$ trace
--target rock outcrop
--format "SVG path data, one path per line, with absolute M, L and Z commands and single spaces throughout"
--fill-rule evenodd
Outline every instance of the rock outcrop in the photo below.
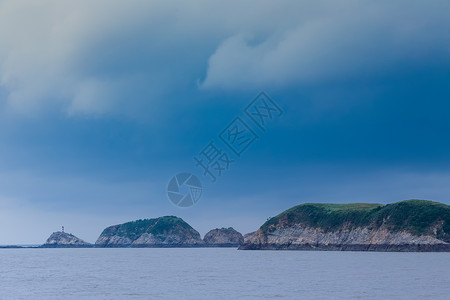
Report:
M 256 231 L 252 232 L 251 232 L 243 235 L 244 240 L 244 244 L 246 240 L 247 242 L 256 232 Z
M 351 250 L 374 251 L 450 251 L 450 206 L 435 202 L 419 200 L 409 200 L 387 205 L 375 204 L 305 204 L 294 207 L 269 220 L 261 226 L 257 232 L 246 239 L 243 245 L 239 249 L 323 250 Z
M 160 218 L 140 220 L 112 226 L 105 228 L 95 243 L 96 247 L 198 247 L 204 244 L 199 233 L 188 224 L 180 218 L 173 216 L 160 217 Z
M 228 228 L 223 228 L 219 229 L 217 228 L 210 231 L 205 235 L 203 240 L 206 246 L 217 247 L 236 247 L 241 245 L 244 241 L 243 235 L 231 227 Z
M 93 245 L 71 234 L 59 231 L 51 234 L 51 236 L 47 239 L 46 243 L 41 246 L 41 247 L 48 248 L 80 248 L 93 247 Z

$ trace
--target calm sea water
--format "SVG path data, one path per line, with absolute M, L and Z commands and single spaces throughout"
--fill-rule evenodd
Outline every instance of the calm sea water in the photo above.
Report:
M 238 251 L 234 249 L 207 248 L 203 249 L 0 249 L 0 299 L 409 299 L 450 299 L 450 253 L 388 253 L 342 252 L 274 251 Z

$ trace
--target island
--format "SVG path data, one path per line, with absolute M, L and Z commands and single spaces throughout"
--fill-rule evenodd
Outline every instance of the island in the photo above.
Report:
M 199 232 L 179 217 L 171 216 L 137 220 L 107 227 L 98 238 L 95 244 L 91 244 L 71 234 L 62 231 L 54 232 L 41 247 L 47 248 L 128 247 L 236 247 L 240 250 L 325 250 L 348 251 L 417 251 L 450 252 L 450 206 L 441 203 L 423 200 L 407 200 L 390 204 L 362 203 L 337 204 L 323 203 L 306 203 L 295 206 L 266 221 L 257 231 L 243 235 L 231 227 L 210 230 L 202 240 Z M 7 248 L 20 246 L 3 246 Z
M 244 239 L 243 235 L 231 227 L 226 228 L 220 228 L 222 229 L 217 228 L 210 231 L 204 236 L 203 240 L 206 246 L 213 247 L 237 247 L 244 243 Z
M 450 206 L 436 202 L 421 200 L 408 200 L 386 205 L 363 203 L 339 204 L 330 204 L 308 203 L 299 205 L 287 210 L 265 222 L 255 233 L 247 237 L 239 249 L 244 250 L 326 250 L 377 251 L 450 251 Z
M 61 231 L 59 231 L 51 234 L 49 238 L 47 239 L 46 243 L 40 246 L 40 247 L 45 248 L 87 248 L 95 246 L 77 237 L 72 234 Z
M 174 216 L 164 216 L 159 218 L 139 220 L 111 226 L 103 230 L 95 244 L 96 247 L 198 247 L 204 245 L 204 241 L 201 239 L 200 234 L 182 219 Z

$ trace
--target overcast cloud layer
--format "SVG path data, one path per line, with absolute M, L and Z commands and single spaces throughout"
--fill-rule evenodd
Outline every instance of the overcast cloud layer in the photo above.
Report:
M 244 232 L 255 230 L 267 218 L 293 205 L 304 202 L 391 202 L 411 198 L 421 198 L 450 203 L 450 192 L 446 186 L 450 175 L 450 73 L 450 1 L 444 1 L 170 1 L 62 1 L 0 0 L 0 215 L 4 225 L 17 229 L 0 233 L 0 243 L 39 243 L 62 225 L 92 243 L 103 227 L 138 218 L 177 215 L 184 218 L 203 233 L 214 227 L 233 226 Z M 227 125 L 263 89 L 284 109 L 283 117 L 273 122 L 266 132 L 258 131 L 260 138 L 219 182 L 211 184 L 194 165 L 193 157 Z M 204 181 L 205 189 L 201 201 L 190 209 L 181 211 L 166 199 L 166 185 L 171 176 L 181 171 L 194 172 Z
M 239 1 L 222 3 L 207 1 L 132 1 L 126 4 L 120 1 L 43 1 L 38 4 L 31 1 L 0 1 L 0 54 L 1 86 L 5 91 L 8 108 L 21 111 L 34 111 L 55 105 L 68 114 L 136 113 L 139 109 L 153 107 L 160 110 L 163 102 L 177 90 L 193 88 L 211 89 L 286 88 L 297 85 L 319 84 L 328 81 L 348 80 L 352 78 L 381 76 L 388 72 L 410 68 L 440 66 L 444 63 L 449 64 L 450 45 L 448 12 L 450 8 L 448 1 L 395 1 L 391 2 L 355 1 L 257 1 Z

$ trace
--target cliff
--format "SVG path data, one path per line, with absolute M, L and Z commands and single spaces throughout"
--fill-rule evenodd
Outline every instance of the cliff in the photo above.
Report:
M 254 232 L 247 233 L 243 235 L 244 241 L 244 242 L 252 237 L 256 232 L 257 231 L 252 231 Z
M 231 227 L 228 228 L 214 229 L 210 231 L 205 235 L 203 240 L 207 246 L 218 247 L 236 247 L 243 244 L 244 240 L 243 235 Z
M 409 200 L 386 205 L 376 204 L 303 204 L 294 207 L 265 222 L 256 233 L 245 239 L 244 243 L 239 249 L 326 250 L 398 251 L 450 251 L 450 206 L 435 202 L 420 200 Z
M 58 231 L 51 234 L 51 236 L 47 239 L 46 243 L 41 246 L 41 247 L 48 248 L 78 248 L 93 247 L 93 245 L 71 234 L 63 232 Z
M 193 247 L 200 246 L 204 244 L 200 237 L 200 234 L 184 221 L 180 218 L 173 216 L 160 217 L 160 218 L 140 220 L 112 226 L 105 228 L 95 243 L 96 247 Z

